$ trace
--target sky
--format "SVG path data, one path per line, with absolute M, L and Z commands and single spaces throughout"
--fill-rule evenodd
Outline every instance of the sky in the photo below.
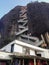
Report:
M 0 0 L 0 18 L 1 18 L 12 9 L 16 6 L 19 5 L 23 5 L 23 6 L 30 2 L 32 2 L 37 1 L 37 0 Z M 49 0 L 38 0 L 39 1 L 42 2 L 40 1 L 47 2 L 49 3 Z

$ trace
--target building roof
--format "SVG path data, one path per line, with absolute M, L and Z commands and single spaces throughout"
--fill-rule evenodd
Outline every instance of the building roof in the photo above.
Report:
M 21 46 L 26 47 L 33 50 L 38 51 L 42 51 L 40 52 L 47 51 L 49 49 L 44 49 L 33 45 L 23 42 L 19 40 L 15 40 L 11 42 L 7 45 L 2 48 L 0 49 L 2 49 L 10 44 L 16 44 Z
M 30 48 L 37 51 L 46 51 L 48 49 L 45 49 L 38 47 L 35 46 L 24 42 L 17 40 L 15 40 L 14 43 L 22 46 Z

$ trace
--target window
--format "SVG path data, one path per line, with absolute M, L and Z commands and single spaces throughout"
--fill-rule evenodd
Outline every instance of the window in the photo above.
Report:
M 6 51 L 6 49 L 2 50 L 5 51 Z
M 30 49 L 28 48 L 23 47 L 23 53 L 27 55 L 30 55 Z
M 12 44 L 11 47 L 11 52 L 15 51 L 14 50 L 14 44 Z

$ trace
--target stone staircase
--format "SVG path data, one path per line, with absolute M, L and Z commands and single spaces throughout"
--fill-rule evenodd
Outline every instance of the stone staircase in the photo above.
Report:
M 43 40 L 39 41 L 40 40 L 36 37 L 34 37 L 29 34 L 28 33 L 28 26 L 27 25 L 28 21 L 26 11 L 27 13 L 27 7 L 22 7 L 19 15 L 20 19 L 18 20 L 19 30 L 19 31 L 15 33 L 16 35 L 17 37 L 18 35 L 18 40 L 20 40 L 27 43 L 32 44 L 36 46 L 38 46 L 42 44 L 43 42 Z

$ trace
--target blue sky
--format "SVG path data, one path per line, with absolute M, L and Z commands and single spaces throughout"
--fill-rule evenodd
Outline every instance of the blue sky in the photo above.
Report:
M 30 2 L 32 1 L 36 1 L 37 0 L 0 0 L 0 18 L 3 16 L 16 6 L 19 5 L 25 5 Z M 38 1 L 42 1 L 49 2 L 49 0 L 38 0 Z

